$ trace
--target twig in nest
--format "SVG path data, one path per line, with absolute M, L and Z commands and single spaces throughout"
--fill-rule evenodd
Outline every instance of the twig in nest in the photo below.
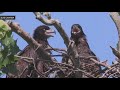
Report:
M 31 77 L 32 74 L 34 70 L 31 70 L 30 74 L 26 76 Z
M 51 57 L 62 57 L 64 55 L 51 55 Z
M 28 68 L 28 66 L 26 66 L 22 72 L 18 77 L 21 78 L 21 77 Z
M 115 77 L 113 76 L 119 72 L 115 72 L 115 73 L 109 75 L 108 78 L 111 77 Z
M 66 77 L 65 75 L 66 78 L 70 76 L 73 72 L 72 70 Z
M 95 60 L 96 59 L 90 58 L 90 60 L 99 65 L 106 67 L 110 69 L 111 67 L 105 64 Z
M 20 56 L 15 55 L 15 57 L 19 58 L 24 61 L 28 63 L 32 63 L 33 62 L 28 60 L 33 60 L 33 58 L 26 57 Z
M 107 65 L 105 64 L 107 63 L 102 63 L 94 59 L 94 58 L 98 58 L 95 56 L 88 56 L 90 57 L 79 56 L 79 58 L 89 59 L 90 60 L 97 64 L 105 67 L 110 69 L 111 67 Z
M 83 73 L 87 76 L 92 78 L 96 78 L 94 76 L 88 73 L 83 70 L 78 69 L 73 71 L 78 71 Z
M 107 76 L 105 75 L 112 70 L 116 68 L 115 67 L 111 67 L 111 68 L 106 70 L 105 73 L 99 78 L 103 78 Z
M 53 50 L 59 53 L 64 53 L 62 52 L 66 53 L 68 52 L 64 49 L 54 48 L 53 49 L 50 45 L 50 47 L 45 49 L 46 51 L 49 50 Z
M 35 60 L 33 59 L 32 58 L 34 69 L 38 74 L 44 78 L 47 78 L 43 73 L 38 71 L 36 67 Z

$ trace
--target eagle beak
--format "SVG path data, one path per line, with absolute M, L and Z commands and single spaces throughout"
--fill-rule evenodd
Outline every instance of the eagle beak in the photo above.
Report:
M 73 34 L 76 34 L 81 31 L 79 29 L 77 26 L 73 26 L 72 31 Z
M 54 37 L 53 34 L 53 33 L 56 34 L 55 30 L 49 29 L 50 30 L 46 30 L 45 34 L 49 37 Z

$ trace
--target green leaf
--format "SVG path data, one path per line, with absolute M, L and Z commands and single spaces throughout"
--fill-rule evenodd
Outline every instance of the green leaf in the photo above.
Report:
M 0 33 L 0 39 L 2 39 L 4 37 L 5 33 L 1 32 Z
M 5 37 L 1 39 L 3 45 L 8 46 L 15 41 L 13 39 L 11 36 L 10 38 L 11 32 L 7 32 L 9 33 L 6 33 Z
M 14 64 L 8 64 L 6 67 L 2 68 L 2 71 L 7 74 L 8 72 L 11 73 L 16 73 L 17 71 L 17 70 Z
M 17 45 L 17 40 L 14 40 L 12 35 L 12 31 L 10 31 L 10 29 L 8 25 L 2 20 L 0 20 L 0 69 L 4 67 L 6 67 L 7 69 L 8 65 L 9 65 L 16 62 L 16 60 L 17 60 L 19 59 L 14 56 L 15 55 L 20 51 L 20 50 L 18 46 Z
M 5 36 L 6 32 L 2 29 L 0 27 L 0 40 Z
M 2 58 L 5 59 L 6 55 L 7 57 L 8 52 L 8 48 L 7 47 L 3 47 L 5 48 L 1 51 Z M 2 60 L 2 59 L 1 58 L 1 60 Z
M 1 27 L 5 30 L 10 30 L 11 29 L 8 25 L 7 23 L 2 20 L 0 20 L 0 27 Z
M 3 45 L 8 46 L 10 43 L 9 38 L 6 36 L 5 38 L 1 40 Z
M 3 62 L 3 66 L 7 67 L 6 66 L 8 63 L 9 65 L 9 59 L 10 58 L 6 57 Z
M 12 49 L 10 50 L 12 54 L 17 54 L 20 50 L 18 46 L 17 45 L 17 41 L 11 41 L 10 48 Z

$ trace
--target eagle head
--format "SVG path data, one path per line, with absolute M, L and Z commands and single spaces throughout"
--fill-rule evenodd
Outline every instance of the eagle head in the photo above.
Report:
M 33 38 L 36 40 L 45 40 L 49 38 L 49 37 L 53 37 L 53 33 L 55 33 L 55 31 L 50 28 L 49 27 L 45 25 L 40 25 L 42 26 L 38 26 L 34 31 Z
M 73 24 L 71 28 L 71 37 L 74 38 L 79 38 L 85 36 L 84 31 L 83 33 L 82 27 L 78 24 Z

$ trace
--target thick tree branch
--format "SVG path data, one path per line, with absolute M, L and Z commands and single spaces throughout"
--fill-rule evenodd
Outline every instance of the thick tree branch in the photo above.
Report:
M 74 41 L 72 40 L 70 40 L 68 47 L 68 51 L 67 49 L 69 57 L 71 60 L 73 64 L 76 69 L 79 69 L 80 65 L 80 61 L 79 63 L 80 59 L 77 51 L 77 48 Z M 82 77 L 82 73 L 80 72 L 75 72 L 75 77 L 77 78 L 81 78 Z
M 118 42 L 118 50 L 120 53 L 120 17 L 118 12 L 110 12 L 110 16 L 114 22 L 117 28 L 119 41 Z
M 47 25 L 53 25 L 58 31 L 63 39 L 66 46 L 68 47 L 69 42 L 69 38 L 67 34 L 66 34 L 64 29 L 63 29 L 61 25 L 57 20 L 53 19 L 49 19 L 43 18 L 39 12 L 32 12 L 35 14 L 36 18 L 37 19 L 43 23 Z

